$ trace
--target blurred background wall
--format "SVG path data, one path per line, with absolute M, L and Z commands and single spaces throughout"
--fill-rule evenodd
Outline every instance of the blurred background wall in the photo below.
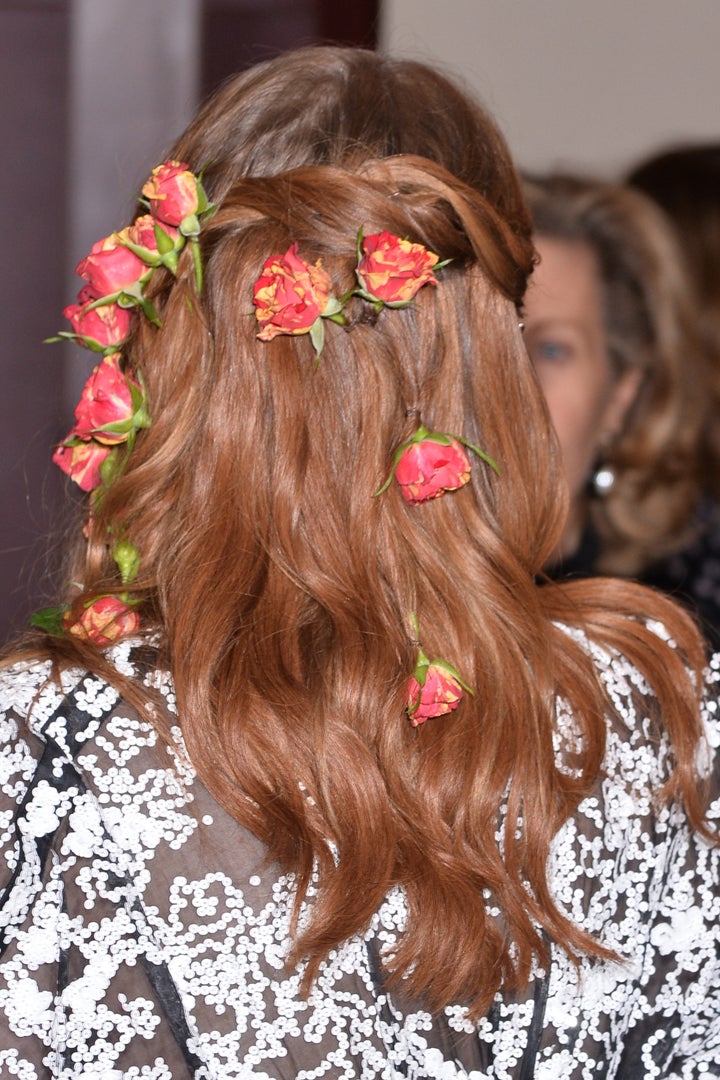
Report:
M 676 141 L 720 139 L 720 2 L 714 0 L 443 0 L 383 0 L 380 35 L 382 49 L 442 63 L 461 75 L 495 114 L 521 167 L 540 171 L 562 166 L 612 175 L 657 146 Z
M 71 427 L 73 406 L 92 363 L 86 351 L 41 341 L 62 327 L 62 307 L 74 300 L 78 285 L 72 269 L 96 239 L 125 224 L 142 181 L 189 118 L 198 100 L 230 73 L 295 45 L 334 40 L 418 56 L 440 64 L 466 81 L 495 112 L 520 165 L 535 170 L 565 165 L 610 175 L 657 146 L 671 142 L 720 137 L 720 68 L 716 55 L 720 32 L 720 4 L 715 0 L 602 0 L 379 0 L 96 0 L 0 0 L 0 135 L 3 152 L 0 192 L 4 228 L 0 256 L 0 373 L 0 641 L 23 625 L 32 611 L 53 599 L 46 573 L 57 569 L 57 552 L 45 538 L 67 507 L 63 477 L 49 462 L 52 446 Z

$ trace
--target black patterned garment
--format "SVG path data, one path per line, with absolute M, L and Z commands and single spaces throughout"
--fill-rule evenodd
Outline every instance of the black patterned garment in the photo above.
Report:
M 330 954 L 308 998 L 301 995 L 301 972 L 285 968 L 293 883 L 265 861 L 261 844 L 221 810 L 195 776 L 176 726 L 170 750 L 109 684 L 85 672 L 66 673 L 62 688 L 48 680 L 49 664 L 39 663 L 6 670 L 0 683 L 2 746 L 0 762 L 0 1077 L 37 1078 L 327 1080 L 425 1078 L 436 1080 L 635 1080 L 658 1077 L 686 1080 L 720 1075 L 720 855 L 690 831 L 681 807 L 661 805 L 656 798 L 669 769 L 669 751 L 653 720 L 655 703 L 641 677 L 626 661 L 588 645 L 612 701 L 604 775 L 554 842 L 549 874 L 555 898 L 571 917 L 617 952 L 618 962 L 584 961 L 577 971 L 558 948 L 547 972 L 537 971 L 523 1000 L 498 999 L 482 1022 L 470 1024 L 460 1003 L 436 1017 L 383 990 L 380 957 L 402 929 L 407 912 L 401 890 L 390 894 L 366 931 Z M 139 668 L 137 645 L 126 641 L 110 654 L 119 672 L 161 692 L 173 714 L 173 689 L 168 674 Z M 717 702 L 718 662 L 708 671 L 707 738 L 699 767 L 709 775 L 720 746 Z M 577 736 L 571 716 L 558 709 L 557 751 L 560 761 Z M 717 784 L 710 819 L 719 824 L 720 801 Z
M 679 552 L 655 564 L 643 578 L 643 582 L 668 593 L 684 604 L 695 614 L 710 645 L 715 650 L 720 650 L 720 506 L 705 499 L 699 504 L 693 519 L 694 532 L 691 541 Z
M 720 651 L 720 505 L 704 498 L 697 506 L 690 525 L 691 538 L 681 550 L 650 565 L 635 580 L 666 593 L 689 610 L 695 616 L 706 639 L 710 651 Z M 578 550 L 548 571 L 551 578 L 559 582 L 567 578 L 582 578 L 594 576 L 598 573 L 596 566 L 601 553 L 601 541 L 592 528 L 587 527 L 583 533 Z

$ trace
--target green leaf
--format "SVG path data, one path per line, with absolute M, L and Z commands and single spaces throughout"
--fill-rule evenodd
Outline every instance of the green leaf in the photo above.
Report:
M 319 360 L 324 344 L 325 329 L 322 321 L 322 317 L 318 317 L 313 323 L 309 332 L 311 341 L 316 353 L 317 360 Z
M 462 678 L 456 668 L 446 661 L 438 658 L 432 661 L 432 665 L 446 672 L 453 677 L 466 692 L 473 696 L 475 692 Z
M 67 340 L 84 346 L 92 351 L 110 355 L 118 351 L 119 345 L 109 346 L 107 347 L 100 344 L 97 340 L 87 336 L 64 331 L 59 331 L 56 337 L 49 339 L 45 339 L 47 343 L 54 342 L 58 342 Z
M 364 235 L 364 227 L 360 226 L 358 230 L 356 240 L 356 244 L 357 262 L 359 263 L 363 256 L 362 246 Z
M 342 312 L 343 306 L 342 301 L 332 295 L 328 300 L 324 310 L 321 314 L 323 318 L 331 318 Z
M 151 301 L 143 295 L 138 303 L 147 319 L 154 325 L 159 328 L 163 327 Z
M 63 617 L 69 609 L 69 605 L 60 605 L 58 606 L 45 608 L 33 614 L 29 621 L 30 626 L 40 629 L 54 636 L 61 636 L 64 632 Z
M 119 473 L 118 470 L 121 462 L 118 445 L 111 452 L 109 456 L 101 463 L 99 470 L 102 483 L 106 488 L 110 485 Z
M 179 228 L 182 235 L 189 238 L 198 236 L 200 231 L 200 223 L 196 212 L 185 217 L 180 224 Z
M 162 265 L 170 271 L 175 276 L 177 275 L 178 259 L 178 255 L 177 250 L 173 249 L 162 256 Z
M 499 467 L 495 461 L 490 455 L 475 444 L 460 436 L 454 436 L 454 438 L 464 446 L 471 450 L 491 467 L 499 477 L 501 475 Z
M 142 245 L 139 245 L 126 238 L 120 238 L 117 243 L 127 248 L 135 254 L 149 267 L 154 268 L 160 264 L 161 259 L 159 252 L 154 251 Z
M 152 427 L 152 421 L 147 409 L 145 402 L 143 402 L 139 408 L 135 412 L 133 416 L 133 422 L 135 430 L 146 429 Z
M 176 241 L 156 222 L 154 225 L 154 230 L 156 241 L 160 255 L 165 255 L 176 250 Z
M 122 291 L 121 291 L 101 297 L 86 305 L 85 306 L 87 310 L 94 310 L 102 306 L 107 306 L 113 303 L 121 303 L 120 298 L 124 295 Z M 122 306 L 130 306 L 128 305 L 121 305 Z
M 191 238 L 190 242 L 195 274 L 196 289 L 199 295 L 201 293 L 203 284 L 203 273 L 202 258 L 199 244 L 196 238 Z

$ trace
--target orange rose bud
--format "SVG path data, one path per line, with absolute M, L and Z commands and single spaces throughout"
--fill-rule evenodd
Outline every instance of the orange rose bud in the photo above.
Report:
M 154 168 L 142 189 L 142 195 L 147 198 L 153 217 L 164 224 L 178 227 L 188 217 L 197 213 L 200 206 L 200 200 L 197 177 L 191 172 L 187 164 L 178 161 L 170 160 Z
M 256 335 L 260 340 L 270 341 L 279 334 L 296 335 L 310 333 L 315 323 L 325 313 L 331 299 L 332 283 L 328 274 L 322 269 L 320 260 L 313 266 L 298 256 L 298 243 L 293 243 L 285 254 L 272 256 L 264 263 L 260 276 L 254 285 L 253 296 L 256 317 L 263 329 Z
M 57 465 L 84 491 L 89 492 L 97 488 L 101 482 L 101 466 L 111 453 L 113 448 L 92 440 L 75 443 L 64 443 L 56 448 L 52 460 Z M 70 432 L 69 440 L 74 437 L 74 432 Z
M 123 237 L 130 230 L 126 230 L 111 235 L 95 243 L 90 252 L 76 267 L 76 273 L 88 282 L 94 294 L 99 298 L 134 289 L 140 280 L 147 276 L 149 270 L 145 262 L 122 243 Z
M 90 641 L 100 648 L 108 646 L 121 638 L 137 632 L 140 626 L 139 614 L 116 596 L 104 596 L 96 599 L 83 610 L 79 620 L 74 621 L 68 612 L 62 623 L 70 633 L 84 640 Z
M 144 396 L 140 386 L 119 369 L 120 355 L 114 354 L 104 358 L 94 369 L 84 387 L 80 401 L 75 410 L 76 423 L 72 433 L 75 437 L 83 439 L 95 439 L 100 443 L 113 444 L 127 441 L 129 432 L 139 426 L 143 426 L 144 412 Z M 140 401 L 140 409 L 135 405 Z
M 144 258 L 139 252 L 135 252 L 148 264 L 160 257 L 156 228 L 156 221 L 150 214 L 139 216 L 132 225 L 124 228 L 116 234 L 119 239 L 126 243 L 128 242 L 143 250 Z M 160 227 L 165 236 L 169 239 L 176 248 L 180 248 L 185 242 L 181 236 L 178 229 L 162 222 Z
M 428 719 L 449 713 L 457 708 L 464 694 L 463 687 L 457 673 L 452 667 L 441 660 L 435 660 L 428 664 L 419 664 L 415 674 L 409 681 L 407 696 L 407 712 L 413 726 L 418 726 Z
M 103 304 L 96 307 L 90 306 L 99 298 L 88 285 L 79 291 L 76 304 L 67 306 L 62 313 L 69 320 L 74 334 L 78 343 L 101 350 L 116 348 L 124 342 L 129 333 L 131 322 L 130 311 L 116 303 Z
M 381 233 L 365 236 L 361 234 L 359 242 L 361 255 L 356 271 L 360 287 L 360 295 L 371 301 L 392 307 L 402 307 L 410 303 L 420 288 L 427 284 L 438 285 L 432 268 L 439 262 L 439 257 L 420 244 L 410 242 L 386 231 Z
M 447 445 L 428 438 L 410 443 L 401 453 L 395 468 L 395 478 L 400 486 L 403 497 L 409 504 L 419 504 L 439 497 L 447 492 L 457 490 L 469 482 L 471 468 L 468 455 L 462 445 L 454 437 L 447 437 Z

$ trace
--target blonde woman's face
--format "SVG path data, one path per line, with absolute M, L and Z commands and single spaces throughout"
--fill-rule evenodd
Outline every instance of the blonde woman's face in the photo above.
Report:
M 541 260 L 532 275 L 526 299 L 524 320 L 526 345 L 544 393 L 561 448 L 565 473 L 570 492 L 570 513 L 557 557 L 571 555 L 578 546 L 585 521 L 586 503 L 584 496 L 593 468 L 602 450 L 621 429 L 625 415 L 637 392 L 640 372 L 632 371 L 619 375 L 614 371 L 608 353 L 602 311 L 600 279 L 596 258 L 591 248 L 583 243 L 540 237 L 535 242 Z

